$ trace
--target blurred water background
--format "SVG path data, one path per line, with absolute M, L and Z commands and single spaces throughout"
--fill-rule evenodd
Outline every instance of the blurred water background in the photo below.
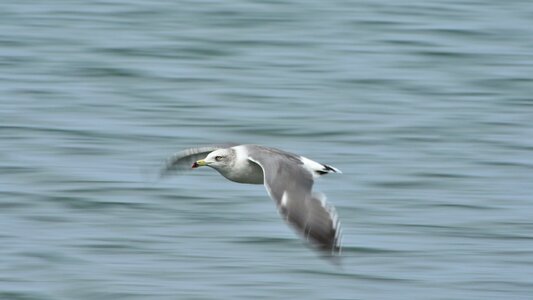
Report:
M 533 1 L 382 1 L 244 1 L 11 1 L 0 6 L 0 299 L 472 299 L 533 299 Z M 155 180 L 164 159 L 174 152 L 187 147 L 226 141 L 264 144 L 295 152 L 342 169 L 345 174 L 328 176 L 316 185 L 336 205 L 344 228 L 343 268 L 335 267 L 311 252 L 281 220 L 262 186 L 233 184 L 207 168 L 161 181 Z

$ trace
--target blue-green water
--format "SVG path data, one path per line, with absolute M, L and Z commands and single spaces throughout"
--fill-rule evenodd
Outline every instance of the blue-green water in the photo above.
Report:
M 13 1 L 0 7 L 0 299 L 469 299 L 533 299 L 533 3 L 529 1 L 243 1 Z M 336 206 L 344 228 L 343 268 L 332 265 L 307 248 L 280 219 L 263 186 L 232 184 L 212 170 L 200 170 L 162 181 L 154 180 L 165 157 L 186 147 L 227 141 L 264 144 L 295 152 L 342 169 L 345 174 L 328 176 L 316 185 Z

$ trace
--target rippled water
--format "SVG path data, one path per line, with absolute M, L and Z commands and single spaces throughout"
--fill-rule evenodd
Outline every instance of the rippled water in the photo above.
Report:
M 0 23 L 0 299 L 508 299 L 531 299 L 533 292 L 533 98 L 533 4 L 529 1 L 403 1 L 159 1 L 19 1 L 1 4 Z M 231 184 L 212 170 L 200 170 L 162 181 L 154 180 L 165 157 L 186 147 L 226 141 L 264 144 L 292 151 L 342 169 L 345 174 L 325 177 L 317 186 L 336 206 L 344 227 L 343 268 L 329 264 L 310 251 L 280 219 L 262 186 Z

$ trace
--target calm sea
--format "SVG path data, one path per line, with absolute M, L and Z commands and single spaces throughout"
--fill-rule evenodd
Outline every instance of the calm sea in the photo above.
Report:
M 0 10 L 0 300 L 208 299 L 533 299 L 533 2 L 485 0 L 367 1 L 244 1 L 27 1 L 4 1 Z M 288 150 L 340 168 L 345 174 L 326 176 L 316 186 L 336 206 L 344 228 L 343 267 L 334 266 L 306 247 L 279 217 L 263 186 L 232 183 L 206 168 L 160 181 L 156 177 L 165 158 L 183 148 L 226 141 L 263 144 Z

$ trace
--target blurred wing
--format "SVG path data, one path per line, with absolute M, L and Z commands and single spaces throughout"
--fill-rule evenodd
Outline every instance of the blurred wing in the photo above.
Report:
M 172 172 L 179 171 L 183 171 L 191 169 L 192 164 L 198 160 L 205 158 L 209 153 L 218 149 L 222 149 L 232 147 L 239 144 L 232 144 L 228 143 L 228 144 L 215 145 L 211 145 L 194 148 L 190 148 L 176 153 L 167 159 L 165 167 L 161 170 L 160 175 L 162 177 L 169 176 Z
M 312 174 L 300 165 L 296 164 L 292 161 L 288 161 L 283 155 L 269 154 L 258 152 L 250 155 L 249 160 L 261 166 L 263 170 L 265 181 L 265 186 L 271 197 L 276 202 L 279 212 L 285 219 L 288 224 L 295 228 L 297 232 L 311 244 L 317 248 L 329 254 L 339 254 L 341 249 L 340 236 L 340 224 L 335 209 L 325 201 L 323 194 L 311 194 L 313 182 Z

